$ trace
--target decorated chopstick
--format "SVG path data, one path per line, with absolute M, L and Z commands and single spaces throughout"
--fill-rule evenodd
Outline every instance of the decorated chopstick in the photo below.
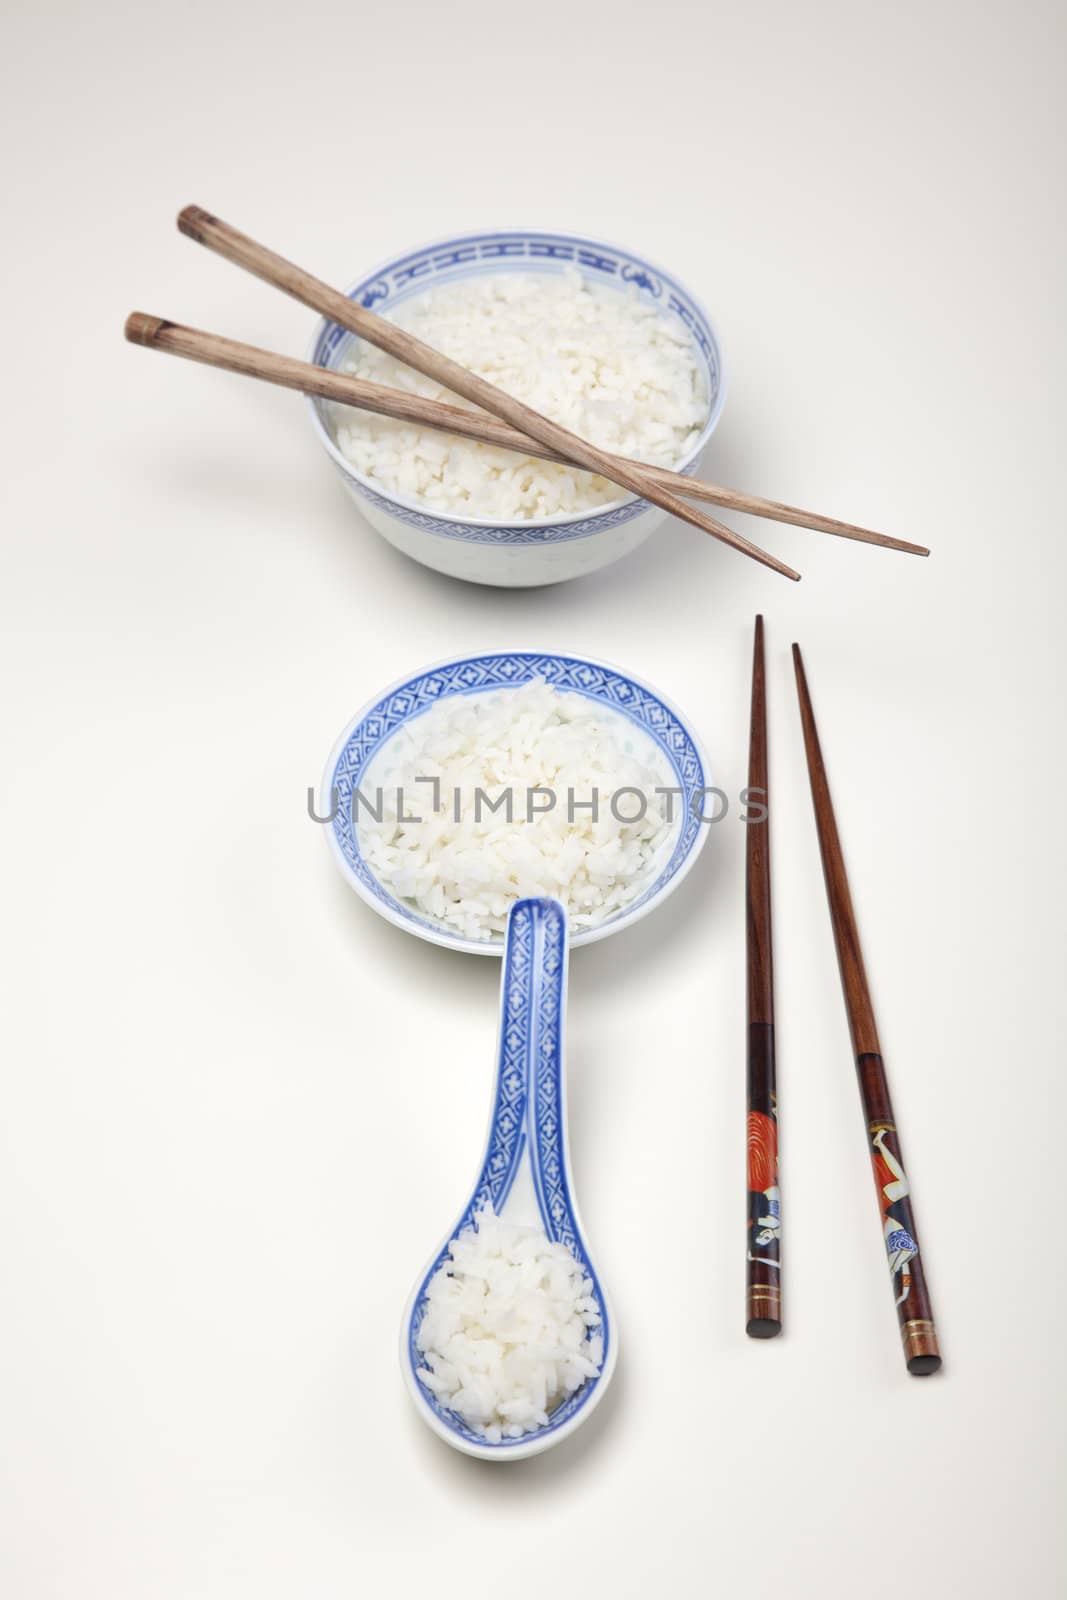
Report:
M 908 1372 L 922 1377 L 937 1371 L 942 1361 L 911 1202 L 910 1191 L 890 1096 L 841 846 L 800 649 L 792 645 L 798 696 L 820 851 L 853 1048 L 893 1292 Z
M 126 321 L 125 336 L 131 343 L 419 426 L 425 426 L 538 458 L 571 465 L 569 459 L 495 417 L 324 368 L 145 313 L 132 312 Z M 653 482 L 678 494 L 756 516 L 910 554 L 929 556 L 929 549 L 860 526 L 644 463 L 641 468 Z
M 366 308 L 202 208 L 194 205 L 184 208 L 178 218 L 179 229 L 186 236 L 269 283 L 416 370 L 428 376 L 576 464 L 602 476 L 786 577 L 798 582 L 801 574 L 721 523 L 688 505 L 676 493 L 655 483 L 640 465 L 614 456 L 579 437 L 402 329 Z
M 748 786 L 744 797 L 750 813 L 762 808 L 762 819 L 748 818 L 746 838 L 747 1008 L 747 1121 L 746 1128 L 748 1211 L 746 1273 L 746 1330 L 750 1337 L 768 1339 L 781 1332 L 780 1225 L 774 1011 L 766 700 L 763 617 L 756 616 L 753 658 Z

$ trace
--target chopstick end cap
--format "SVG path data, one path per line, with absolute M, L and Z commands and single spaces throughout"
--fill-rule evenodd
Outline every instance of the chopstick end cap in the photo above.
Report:
M 203 242 L 204 228 L 217 220 L 213 215 L 197 205 L 188 205 L 179 212 L 177 219 L 178 230 L 196 242 Z

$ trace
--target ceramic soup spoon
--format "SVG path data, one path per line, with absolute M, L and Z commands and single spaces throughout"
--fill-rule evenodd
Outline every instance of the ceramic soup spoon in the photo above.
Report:
M 567 916 L 561 904 L 547 897 L 517 901 L 509 915 L 503 964 L 500 1032 L 495 1086 L 485 1154 L 474 1189 L 463 1212 L 419 1277 L 405 1311 L 401 1331 L 401 1364 L 407 1386 L 422 1419 L 442 1438 L 462 1452 L 487 1460 L 514 1460 L 528 1457 L 559 1443 L 587 1419 L 605 1391 L 616 1364 L 617 1338 L 609 1302 L 589 1256 L 575 1200 L 568 1153 L 563 1045 L 568 955 Z M 416 1341 L 427 1308 L 426 1293 L 431 1278 L 449 1259 L 448 1245 L 487 1204 L 507 1223 L 542 1228 L 550 1240 L 564 1243 L 592 1283 L 602 1322 L 594 1330 L 604 1341 L 600 1369 L 549 1413 L 548 1424 L 521 1436 L 492 1442 L 456 1412 L 446 1407 L 416 1376 L 428 1364 Z

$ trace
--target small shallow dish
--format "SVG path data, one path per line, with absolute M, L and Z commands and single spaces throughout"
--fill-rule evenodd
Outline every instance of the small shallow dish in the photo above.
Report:
M 350 463 L 333 440 L 326 403 L 315 397 L 308 402 L 316 435 L 366 519 L 390 544 L 421 563 L 453 577 L 495 586 L 530 586 L 554 583 L 587 574 L 634 550 L 664 520 L 665 512 L 643 500 L 626 495 L 591 511 L 510 524 L 498 519 L 467 519 L 430 512 L 422 502 L 386 492 Z M 676 470 L 693 475 L 720 417 L 725 394 L 725 372 L 720 344 L 710 319 L 697 298 L 670 274 L 632 252 L 586 237 L 521 229 L 463 234 L 438 240 L 390 260 L 359 278 L 346 292 L 349 298 L 381 315 L 430 287 L 476 276 L 505 273 L 558 273 L 575 266 L 582 275 L 619 292 L 633 291 L 680 318 L 688 330 L 707 386 L 710 412 L 701 435 Z M 308 359 L 334 371 L 342 367 L 355 336 L 325 319 L 317 324 Z
M 612 1310 L 588 1251 L 575 1199 L 567 1134 L 564 1053 L 568 947 L 566 914 L 558 900 L 540 898 L 517 901 L 509 914 L 505 961 L 502 970 L 499 1041 L 495 1084 L 484 1157 L 470 1198 L 458 1220 L 417 1279 L 401 1323 L 400 1354 L 402 1373 L 418 1412 L 436 1434 L 461 1452 L 487 1460 L 513 1461 L 534 1455 L 562 1441 L 587 1419 L 604 1394 L 615 1369 L 618 1342 Z M 487 1203 L 510 1224 L 542 1227 L 550 1240 L 564 1243 L 591 1281 L 602 1318 L 596 1330 L 604 1341 L 600 1372 L 557 1406 L 546 1425 L 519 1438 L 492 1443 L 437 1399 L 416 1376 L 423 1363 L 416 1341 L 425 1312 L 425 1296 L 430 1279 L 449 1258 L 448 1245 Z
M 432 943 L 468 953 L 500 957 L 504 948 L 503 937 L 483 942 L 462 936 L 398 898 L 377 879 L 361 855 L 352 802 L 375 756 L 396 732 L 448 696 L 479 694 L 542 680 L 561 691 L 578 693 L 633 721 L 659 749 L 682 792 L 676 803 L 681 824 L 671 855 L 634 903 L 597 926 L 577 932 L 570 941 L 575 948 L 596 941 L 635 923 L 664 901 L 692 867 L 707 837 L 708 823 L 702 821 L 704 797 L 712 782 L 701 744 L 678 708 L 650 685 L 609 664 L 587 657 L 547 652 L 517 651 L 450 658 L 399 680 L 363 707 L 343 730 L 329 758 L 321 787 L 318 816 L 331 819 L 325 824 L 328 846 L 343 876 L 367 904 L 392 923 Z

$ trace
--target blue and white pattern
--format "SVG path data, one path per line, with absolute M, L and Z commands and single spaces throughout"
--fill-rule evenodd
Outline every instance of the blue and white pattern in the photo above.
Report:
M 367 481 L 354 478 L 346 463 L 333 456 L 332 463 L 343 480 L 355 486 L 363 499 L 413 528 L 466 543 L 500 546 L 541 546 L 593 536 L 627 523 L 648 509 L 648 501 L 634 498 L 607 510 L 563 524 L 549 522 L 508 525 L 481 525 L 447 519 L 432 513 L 413 510 L 371 488 Z M 682 470 L 689 476 L 697 469 L 694 461 Z
M 897 1228 L 886 1235 L 886 1247 L 891 1259 L 897 1251 L 906 1251 L 914 1255 L 918 1253 L 918 1247 L 915 1240 L 905 1228 Z
M 661 892 L 689 861 L 701 838 L 702 795 L 709 780 L 695 740 L 676 712 L 648 687 L 606 665 L 576 656 L 519 652 L 462 658 L 427 670 L 393 688 L 361 713 L 341 738 L 324 780 L 320 816 L 331 815 L 331 841 L 343 870 L 357 888 L 386 908 L 393 919 L 440 937 L 446 931 L 397 897 L 378 881 L 362 857 L 353 820 L 354 799 L 377 752 L 398 729 L 447 696 L 476 694 L 542 680 L 558 690 L 578 693 L 626 716 L 649 735 L 668 761 L 681 795 L 675 801 L 682 824 L 672 853 L 656 879 L 630 906 L 603 925 L 628 917 Z M 458 935 L 444 940 L 461 948 L 478 948 Z M 486 953 L 500 950 L 499 941 L 482 947 Z
M 487 1202 L 501 1212 L 525 1153 L 529 1154 L 541 1223 L 550 1239 L 564 1242 L 589 1278 L 603 1317 L 597 1329 L 603 1340 L 602 1372 L 608 1368 L 613 1332 L 603 1292 L 580 1232 L 571 1194 L 564 1131 L 563 1024 L 566 992 L 567 922 L 563 907 L 551 898 L 518 901 L 510 913 L 502 985 L 501 1031 L 493 1115 L 485 1159 L 474 1192 L 449 1238 L 454 1238 Z M 483 1436 L 418 1383 L 420 1398 L 444 1425 L 469 1441 L 501 1453 L 529 1443 L 529 1436 L 489 1446 Z M 417 1336 L 426 1312 L 425 1294 L 431 1277 L 449 1258 L 447 1242 L 429 1267 L 418 1290 L 407 1336 L 407 1358 L 415 1375 L 425 1363 L 417 1348 Z M 540 1434 L 558 1431 L 591 1401 L 601 1379 L 589 1379 L 551 1414 L 550 1423 Z
M 635 289 L 681 320 L 688 329 L 705 378 L 709 400 L 709 418 L 682 471 L 691 474 L 719 416 L 725 391 L 723 356 L 712 324 L 698 301 L 670 275 L 629 252 L 575 236 L 522 230 L 510 233 L 477 233 L 442 241 L 392 261 L 357 282 L 347 292 L 349 298 L 381 315 L 430 286 L 507 270 L 527 273 L 556 272 L 569 266 L 621 290 Z M 332 460 L 348 487 L 383 511 L 415 529 L 470 544 L 538 546 L 586 538 L 629 522 L 649 509 L 647 501 L 632 498 L 603 512 L 531 524 L 502 525 L 433 514 L 381 493 L 339 453 L 330 436 L 323 401 L 315 400 L 312 407 Z M 309 355 L 315 364 L 337 370 L 355 336 L 334 323 L 323 323 Z

